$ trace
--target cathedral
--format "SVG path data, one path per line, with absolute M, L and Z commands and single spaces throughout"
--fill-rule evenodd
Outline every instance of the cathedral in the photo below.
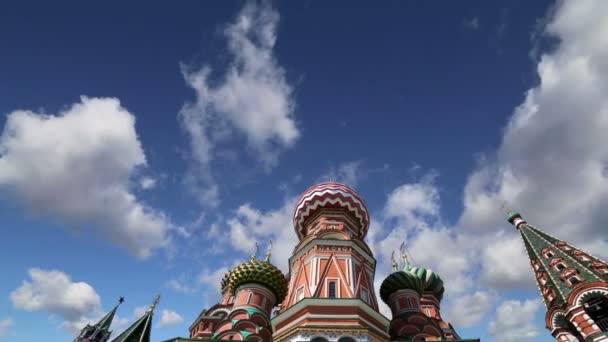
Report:
M 441 301 L 445 289 L 440 275 L 420 265 L 412 265 L 402 249 L 399 261 L 392 257 L 392 273 L 383 280 L 378 293 L 374 287 L 376 261 L 365 239 L 370 223 L 369 211 L 361 196 L 347 185 L 333 182 L 316 184 L 303 193 L 295 207 L 292 225 L 299 240 L 289 260 L 289 271 L 287 275 L 271 263 L 271 249 L 259 260 L 257 253 L 225 274 L 220 283 L 221 301 L 200 313 L 190 326 L 189 337 L 177 337 L 164 342 L 242 341 L 275 342 L 356 342 L 421 341 L 480 341 L 461 338 L 454 327 L 441 316 Z M 517 212 L 509 212 L 508 219 L 521 234 L 547 311 L 545 324 L 558 342 L 583 342 L 608 341 L 608 264 L 527 224 Z M 112 342 L 149 342 L 152 316 L 158 297 L 149 311 Z M 87 325 L 74 342 L 107 342 L 110 336 L 109 326 L 121 300 L 96 326 Z M 391 319 L 379 313 L 377 294 L 391 309 Z

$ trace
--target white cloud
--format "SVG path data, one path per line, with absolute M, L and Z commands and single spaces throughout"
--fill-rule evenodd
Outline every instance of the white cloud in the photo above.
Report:
M 515 234 L 507 234 L 503 231 L 500 231 L 482 247 L 481 256 L 482 264 L 480 279 L 484 285 L 494 288 L 524 288 L 529 287 L 535 282 L 529 259 L 522 238 Z
M 432 182 L 432 178 L 416 183 L 404 184 L 394 190 L 389 194 L 387 202 L 384 209 L 384 214 L 386 218 L 396 218 L 404 220 L 404 225 L 408 225 L 413 228 L 417 225 L 424 227 L 428 225 L 427 221 L 430 219 L 432 221 L 439 218 L 439 195 L 438 191 Z
M 505 226 L 504 219 L 496 214 L 503 200 L 520 210 L 527 220 L 556 236 L 570 241 L 600 256 L 608 257 L 608 244 L 603 229 L 608 223 L 608 214 L 604 209 L 608 203 L 608 141 L 605 133 L 608 128 L 608 102 L 605 97 L 608 86 L 608 24 L 604 19 L 608 13 L 608 3 L 601 1 L 561 2 L 546 26 L 546 33 L 560 39 L 559 47 L 541 56 L 537 69 L 540 83 L 527 92 L 525 101 L 516 109 L 505 130 L 502 142 L 494 158 L 482 161 L 476 171 L 470 176 L 465 189 L 465 208 L 459 223 L 463 228 L 480 231 Z
M 176 325 L 182 322 L 183 322 L 183 317 L 176 312 L 171 310 L 166 309 L 162 309 L 161 317 L 159 322 L 159 326 L 171 326 Z
M 220 267 L 214 270 L 205 269 L 200 272 L 198 278 L 198 282 L 209 287 L 209 288 L 216 289 L 219 295 L 220 289 L 220 282 L 226 272 L 230 271 L 228 267 Z
M 495 318 L 490 322 L 489 331 L 495 341 L 500 342 L 523 341 L 531 341 L 539 334 L 539 330 L 535 323 L 534 319 L 537 312 L 540 307 L 540 299 L 535 300 L 527 300 L 523 301 L 513 300 L 503 301 L 497 309 Z
M 477 291 L 456 298 L 450 302 L 447 310 L 445 316 L 456 328 L 470 327 L 480 322 L 492 308 L 495 301 L 495 293 L 487 291 Z
M 140 179 L 140 185 L 142 189 L 146 190 L 151 189 L 155 187 L 157 183 L 156 179 L 149 177 L 144 177 Z
M 185 276 L 182 276 L 177 278 L 171 279 L 165 283 L 165 286 L 175 291 L 180 293 L 187 294 L 193 293 L 197 290 L 194 287 L 189 285 Z
M 353 161 L 340 164 L 337 168 L 331 167 L 329 174 L 323 177 L 322 181 L 326 181 L 331 180 L 343 183 L 348 185 L 352 187 L 356 187 L 362 176 L 362 159 L 357 161 Z
M 95 229 L 110 240 L 139 257 L 147 257 L 153 249 L 165 246 L 169 243 L 168 232 L 170 226 L 163 214 L 143 205 L 129 189 L 129 180 L 136 168 L 145 166 L 146 160 L 135 130 L 135 117 L 119 104 L 119 100 L 112 98 L 91 98 L 81 97 L 81 102 L 74 104 L 57 115 L 52 115 L 19 110 L 9 114 L 0 139 L 0 187 L 11 191 L 36 213 L 45 215 L 72 226 L 84 229 Z
M 148 311 L 149 307 L 145 305 L 141 305 L 143 306 L 138 306 L 134 308 L 133 312 L 133 316 L 137 319 L 141 318 L 144 314 Z
M 10 318 L 8 318 L 0 320 L 0 337 L 8 336 L 10 335 L 14 335 L 15 333 L 11 329 L 15 324 L 14 320 Z
M 479 27 L 479 21 L 478 17 L 471 17 L 473 18 L 463 20 L 463 24 L 465 28 L 472 30 L 477 30 Z
M 277 62 L 273 54 L 273 49 L 277 38 L 278 12 L 265 2 L 259 5 L 252 2 L 247 2 L 233 23 L 229 24 L 224 31 L 227 42 L 230 61 L 227 69 L 217 80 L 212 78 L 214 71 L 209 65 L 197 70 L 184 66 L 183 73 L 188 85 L 194 89 L 197 97 L 196 102 L 185 104 L 179 114 L 180 122 L 190 137 L 193 158 L 196 163 L 191 178 L 202 203 L 208 205 L 217 204 L 219 190 L 211 172 L 210 164 L 214 158 L 216 144 L 223 142 L 233 137 L 233 131 L 245 138 L 252 155 L 268 169 L 276 165 L 280 152 L 285 148 L 294 144 L 300 133 L 294 118 L 294 103 L 292 89 L 285 77 L 285 71 Z
M 11 292 L 10 298 L 15 308 L 30 311 L 43 311 L 61 317 L 63 321 L 62 325 L 72 332 L 76 332 L 90 320 L 90 315 L 100 312 L 101 308 L 99 295 L 92 286 L 84 282 L 73 282 L 68 274 L 55 270 L 44 270 L 36 268 L 28 269 L 30 279 L 24 281 L 20 287 Z
M 285 272 L 288 270 L 288 259 L 292 254 L 295 247 L 298 241 L 297 235 L 293 229 L 292 217 L 295 204 L 295 197 L 285 201 L 282 207 L 278 209 L 264 212 L 252 207 L 249 203 L 240 206 L 232 217 L 227 220 L 227 223 L 230 228 L 230 242 L 233 248 L 248 253 L 252 253 L 256 240 L 260 246 L 260 252 L 258 257 L 263 257 L 266 245 L 271 239 L 273 241 L 272 258 L 272 262 Z

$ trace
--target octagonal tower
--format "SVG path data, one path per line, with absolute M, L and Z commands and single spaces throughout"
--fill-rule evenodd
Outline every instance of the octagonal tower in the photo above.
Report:
M 374 277 L 376 261 L 364 239 L 368 231 L 370 219 L 368 209 L 360 195 L 353 189 L 343 184 L 332 182 L 316 184 L 303 193 L 296 205 L 293 222 L 299 241 L 289 262 L 289 285 L 287 294 L 272 322 L 274 332 L 273 341 L 311 341 L 315 340 L 336 341 L 385 341 L 389 338 L 387 331 L 389 321 L 379 313 L 374 287 Z

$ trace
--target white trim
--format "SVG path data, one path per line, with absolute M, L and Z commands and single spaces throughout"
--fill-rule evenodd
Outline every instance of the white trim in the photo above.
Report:
M 304 299 L 305 295 L 305 289 L 304 291 L 305 285 L 303 285 L 296 289 L 296 297 L 295 302 L 299 302 L 300 300 Z M 301 299 L 298 294 L 299 294 L 300 290 L 302 291 L 302 294 Z

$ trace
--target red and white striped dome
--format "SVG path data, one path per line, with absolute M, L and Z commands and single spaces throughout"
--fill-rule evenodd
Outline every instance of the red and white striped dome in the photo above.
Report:
M 293 219 L 295 230 L 301 240 L 305 235 L 305 229 L 304 224 L 307 219 L 312 216 L 321 208 L 343 208 L 348 210 L 360 223 L 360 229 L 359 236 L 362 240 L 367 232 L 369 225 L 369 216 L 368 209 L 360 195 L 353 189 L 346 185 L 334 182 L 324 182 L 311 187 L 302 194 L 296 205 Z

